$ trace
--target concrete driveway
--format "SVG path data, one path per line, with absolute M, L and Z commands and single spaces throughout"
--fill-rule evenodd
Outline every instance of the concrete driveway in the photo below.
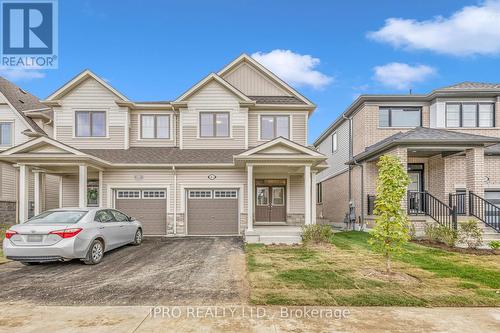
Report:
M 165 239 L 155 238 L 145 239 L 142 245 L 137 247 L 127 246 L 107 253 L 100 265 L 88 266 L 77 260 L 63 263 L 55 263 L 32 266 L 25 266 L 16 262 L 10 262 L 0 266 L 0 302 L 15 302 L 37 305 L 174 305 L 221 304 L 246 302 L 247 294 L 245 262 L 242 239 L 234 237 L 208 237 L 200 238 Z

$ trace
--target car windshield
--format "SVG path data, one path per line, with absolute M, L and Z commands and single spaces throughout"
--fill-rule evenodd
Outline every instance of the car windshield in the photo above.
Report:
M 84 211 L 48 211 L 33 217 L 25 223 L 31 224 L 46 223 L 60 223 L 65 224 L 72 223 L 76 223 L 88 212 Z

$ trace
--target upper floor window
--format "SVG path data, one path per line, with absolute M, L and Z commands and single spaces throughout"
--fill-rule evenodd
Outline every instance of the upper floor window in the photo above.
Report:
M 0 123 L 0 146 L 11 146 L 12 144 L 12 127 L 13 123 L 11 122 L 2 122 L 4 123 Z
M 106 137 L 106 113 L 103 111 L 77 111 L 75 119 L 75 133 L 77 137 Z
M 379 110 L 379 127 L 413 127 L 422 126 L 422 121 L 421 108 L 415 107 L 381 107 Z
M 495 127 L 495 109 L 493 103 L 446 103 L 446 127 L 462 127 L 466 128 L 483 127 Z
M 337 151 L 338 147 L 338 139 L 337 132 L 336 132 L 332 134 L 332 152 L 333 152 Z
M 200 114 L 200 137 L 229 137 L 229 113 L 225 112 L 217 113 L 219 112 L 204 112 Z
M 261 116 L 260 132 L 260 138 L 264 140 L 268 140 L 273 139 L 280 136 L 286 138 L 290 138 L 289 120 L 289 116 Z
M 170 115 L 141 115 L 141 139 L 170 139 Z

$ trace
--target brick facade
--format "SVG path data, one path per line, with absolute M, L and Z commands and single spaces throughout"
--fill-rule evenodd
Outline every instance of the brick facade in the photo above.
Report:
M 0 201 L 0 224 L 12 225 L 15 224 L 16 220 L 16 202 L 8 201 Z
M 317 205 L 317 216 L 328 220 L 333 223 L 343 223 L 345 215 L 348 211 L 349 199 L 349 192 L 344 189 L 348 189 L 348 178 L 349 180 L 348 170 L 334 177 L 322 182 L 323 198 L 323 203 Z

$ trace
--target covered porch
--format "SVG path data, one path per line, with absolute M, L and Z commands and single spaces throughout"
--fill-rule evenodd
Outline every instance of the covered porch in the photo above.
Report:
M 424 217 L 429 217 L 439 223 L 453 228 L 457 227 L 458 220 L 472 216 L 486 223 L 488 222 L 485 215 L 490 211 L 497 210 L 496 206 L 489 203 L 485 198 L 488 194 L 489 189 L 498 187 L 500 184 L 489 181 L 497 178 L 490 174 L 494 171 L 490 167 L 486 151 L 489 146 L 499 141 L 499 139 L 475 135 L 439 130 L 429 130 L 441 135 L 430 141 L 415 142 L 415 138 L 406 142 L 400 139 L 394 144 L 365 159 L 364 165 L 367 175 L 364 181 L 366 192 L 366 213 L 369 221 L 373 219 L 373 212 L 376 195 L 376 182 L 378 174 L 377 162 L 380 155 L 385 154 L 398 156 L 407 171 L 411 182 L 408 187 L 407 199 L 402 203 L 412 220 L 419 221 Z
M 79 207 L 98 206 L 102 205 L 103 181 L 103 173 L 105 162 L 51 139 L 45 137 L 41 137 L 0 153 L 0 160 L 12 163 L 17 170 L 17 196 L 16 200 L 18 205 L 17 223 L 27 220 L 31 216 L 40 214 L 45 208 L 44 203 L 48 190 L 52 193 L 57 193 L 58 201 L 57 207 Z M 52 187 L 58 186 L 56 189 L 45 186 L 50 175 L 52 179 L 58 179 L 57 183 L 51 182 Z
M 313 150 L 283 138 L 278 138 L 249 150 L 235 157 L 236 165 L 246 168 L 247 180 L 247 225 L 244 233 L 246 242 L 259 243 L 300 243 L 301 227 L 307 225 L 316 223 L 315 186 L 317 172 L 327 166 L 324 164 L 325 156 Z

